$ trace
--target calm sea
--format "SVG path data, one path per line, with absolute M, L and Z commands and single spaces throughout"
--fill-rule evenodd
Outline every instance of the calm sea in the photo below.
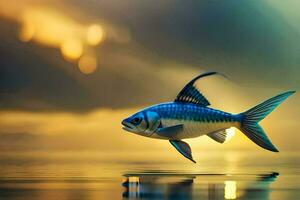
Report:
M 251 199 L 261 200 L 266 199 L 300 199 L 300 154 L 296 152 L 287 152 L 277 154 L 259 151 L 252 152 L 214 152 L 195 154 L 198 163 L 194 164 L 179 156 L 170 158 L 167 152 L 107 152 L 103 153 L 91 152 L 59 152 L 43 153 L 39 152 L 5 153 L 0 153 L 0 199 L 45 200 L 61 200 L 72 199 L 76 200 L 123 199 Z

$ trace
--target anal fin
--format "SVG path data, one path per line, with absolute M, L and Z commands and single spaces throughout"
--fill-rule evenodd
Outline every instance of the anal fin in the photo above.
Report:
M 217 142 L 222 143 L 226 142 L 225 141 L 227 136 L 226 130 L 220 130 L 222 131 L 213 132 L 206 135 Z

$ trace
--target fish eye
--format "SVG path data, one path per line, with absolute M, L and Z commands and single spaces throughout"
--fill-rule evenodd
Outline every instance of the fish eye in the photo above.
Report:
M 142 118 L 138 117 L 136 117 L 132 119 L 132 123 L 136 125 L 140 124 L 142 120 Z

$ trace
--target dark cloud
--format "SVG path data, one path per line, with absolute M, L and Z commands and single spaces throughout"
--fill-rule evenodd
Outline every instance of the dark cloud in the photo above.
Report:
M 0 102 L 0 107 L 5 108 L 17 108 L 33 110 L 59 110 L 82 111 L 89 110 L 95 107 L 124 107 L 136 105 L 147 102 L 153 102 L 154 98 L 153 93 L 164 98 L 164 91 L 170 91 L 170 88 L 163 84 L 156 72 L 156 68 L 152 69 L 152 65 L 148 61 L 133 57 L 130 53 L 122 51 L 122 47 L 106 47 L 104 43 L 103 48 L 98 50 L 101 57 L 101 61 L 98 71 L 92 75 L 88 75 L 81 74 L 74 64 L 63 61 L 58 51 L 54 49 L 42 47 L 33 43 L 22 43 L 18 41 L 16 35 L 17 31 L 16 26 L 12 26 L 12 23 L 1 20 L 0 26 L 4 28 L 7 32 L 0 35 L 3 40 L 0 46 L 1 59 L 0 62 L 1 67 L 0 72 L 0 89 L 1 93 Z
M 231 74 L 236 80 L 245 84 L 253 83 L 283 86 L 299 85 L 299 81 L 295 72 L 300 63 L 299 50 L 299 32 L 293 28 L 284 16 L 289 14 L 289 5 L 285 5 L 284 13 L 279 13 L 270 2 L 256 0 L 242 2 L 231 0 L 222 2 L 216 1 L 163 1 L 144 1 L 134 0 L 124 3 L 117 1 L 89 1 L 88 3 L 76 0 L 69 0 L 95 16 L 111 19 L 116 23 L 124 24 L 131 29 L 135 40 L 143 46 L 161 57 L 186 63 L 190 65 L 204 67 L 208 70 L 213 69 Z M 284 74 L 288 79 L 277 79 Z
M 296 87 L 300 84 L 297 73 L 300 62 L 299 51 L 300 45 L 299 32 L 295 31 L 280 14 L 264 1 L 245 1 L 241 2 L 232 0 L 222 2 L 212 1 L 146 1 L 134 0 L 126 2 L 120 1 L 91 1 L 68 0 L 70 7 L 76 8 L 85 16 L 96 19 L 101 19 L 127 27 L 131 32 L 133 41 L 129 44 L 112 44 L 108 42 L 97 48 L 97 55 L 100 61 L 98 71 L 91 75 L 84 75 L 72 64 L 62 60 L 58 50 L 31 43 L 20 43 L 17 38 L 18 27 L 16 23 L 4 20 L 0 21 L 1 31 L 0 58 L 0 107 L 33 110 L 56 110 L 85 111 L 97 107 L 108 107 L 117 108 L 141 105 L 169 100 L 176 94 L 178 87 L 171 82 L 165 81 L 167 75 L 160 72 L 162 62 L 170 60 L 174 63 L 181 63 L 210 71 L 215 70 L 225 73 L 240 84 L 263 87 Z

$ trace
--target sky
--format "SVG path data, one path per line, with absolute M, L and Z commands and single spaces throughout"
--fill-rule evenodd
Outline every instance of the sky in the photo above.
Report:
M 135 151 L 154 148 L 158 150 L 170 148 L 167 142 L 144 138 L 122 131 L 120 121 L 124 118 L 142 108 L 157 103 L 173 100 L 185 83 L 200 73 L 206 71 L 217 71 L 226 75 L 227 79 L 220 77 L 213 77 L 199 82 L 199 87 L 215 108 L 234 113 L 239 113 L 274 95 L 287 90 L 299 90 L 300 58 L 300 15 L 297 9 L 300 5 L 299 0 L 247 0 L 242 2 L 233 0 L 223 1 L 179 1 L 113 0 L 109 1 L 93 0 L 82 1 L 78 0 L 1 0 L 0 5 L 0 128 L 0 149 L 5 151 L 42 150 L 82 150 L 113 151 L 126 150 Z M 285 102 L 261 123 L 276 146 L 281 150 L 300 150 L 299 141 L 300 97 L 298 92 Z M 232 139 L 221 146 L 205 136 L 188 141 L 195 149 L 232 150 L 245 149 L 250 150 L 258 148 L 247 139 L 239 131 Z

